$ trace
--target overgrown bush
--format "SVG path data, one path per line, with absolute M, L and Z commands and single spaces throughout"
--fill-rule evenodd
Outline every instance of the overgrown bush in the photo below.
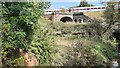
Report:
M 58 51 L 60 58 L 55 60 L 56 64 L 56 65 L 75 66 L 73 65 L 78 66 L 89 66 L 87 67 L 94 66 L 106 66 L 104 65 L 110 66 L 112 61 L 111 59 L 116 58 L 114 57 L 118 55 L 118 53 L 116 47 L 116 42 L 112 40 L 108 39 L 107 40 L 103 40 L 102 30 L 105 29 L 102 26 L 101 21 L 97 20 L 95 20 L 95 23 L 85 24 L 84 25 L 80 24 L 75 24 L 71 22 L 72 23 L 53 23 L 50 25 L 54 25 L 55 29 L 57 28 L 58 30 L 54 30 L 56 31 L 60 31 L 59 28 L 60 30 L 60 28 L 64 30 L 66 32 L 66 36 L 64 36 L 64 39 L 66 42 L 69 41 L 69 43 L 65 45 L 59 46 L 59 50 Z M 72 35 L 72 32 L 80 32 L 85 34 L 84 37 L 80 36 L 80 34 L 76 35 Z M 56 26 L 60 25 L 59 26 L 59 27 Z M 88 33 L 91 32 L 91 34 Z M 63 39 L 62 37 L 61 41 Z M 62 45 L 64 43 L 63 41 Z
M 31 56 L 35 56 L 37 59 L 39 63 L 39 65 L 51 65 L 54 59 L 53 57 L 55 54 L 57 52 L 55 47 L 56 47 L 54 43 L 54 35 L 53 37 L 54 33 L 53 30 L 49 23 L 45 23 L 48 21 L 45 22 L 40 20 L 42 20 L 41 18 L 36 27 L 35 33 L 34 33 L 32 41 L 29 47 L 29 53 Z
M 117 48 L 112 45 L 113 44 L 103 42 L 101 41 L 92 41 L 85 38 L 84 40 L 82 37 L 82 39 L 75 43 L 74 43 L 69 47 L 68 47 L 69 49 L 67 50 L 69 50 L 66 56 L 66 59 L 63 60 L 68 60 L 62 64 L 67 65 L 74 66 L 72 65 L 79 66 L 89 66 L 87 67 L 94 66 L 110 66 L 112 61 L 112 59 L 117 58 L 115 57 L 119 54 L 118 53 L 116 49 Z
M 26 52 L 33 51 L 38 60 L 42 63 L 48 62 L 48 61 L 52 59 L 48 57 L 51 56 L 51 51 L 53 51 L 48 41 L 46 41 L 47 37 L 51 38 L 49 37 L 52 37 L 47 35 L 49 35 L 48 30 L 43 31 L 45 30 L 39 27 L 41 26 L 38 27 L 38 24 L 40 24 L 40 22 L 38 23 L 39 18 L 42 13 L 43 15 L 44 9 L 45 9 L 49 7 L 49 3 L 47 2 L 15 2 L 2 2 L 2 20 L 3 21 L 2 24 L 2 60 L 3 66 L 10 65 L 8 66 L 17 65 L 24 65 L 25 58 L 21 55 L 20 49 L 24 50 Z M 30 47 L 34 47 L 38 50 L 34 50 L 34 48 L 30 48 Z M 47 36 L 46 38 L 43 36 Z M 49 58 L 48 60 L 46 59 Z M 41 33 L 42 32 L 44 33 Z M 36 52 L 37 51 L 39 52 Z

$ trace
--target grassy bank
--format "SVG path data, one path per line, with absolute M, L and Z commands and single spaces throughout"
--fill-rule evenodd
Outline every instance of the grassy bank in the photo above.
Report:
M 57 48 L 58 53 L 57 51 L 57 53 L 55 57 L 54 55 L 54 60 L 52 64 L 53 65 L 66 65 L 71 66 L 76 65 L 87 66 L 98 65 L 96 66 L 100 65 L 101 66 L 105 64 L 108 65 L 110 65 L 113 58 L 114 59 L 118 54 L 118 53 L 116 49 L 116 45 L 115 42 L 111 41 L 102 41 L 98 39 L 100 38 L 93 38 L 96 36 L 90 37 L 89 37 L 87 33 L 85 25 L 86 26 L 88 26 L 88 24 L 75 23 L 71 22 L 64 23 L 60 22 L 54 22 L 54 23 L 51 21 L 47 21 L 47 23 L 44 19 L 41 21 L 44 21 L 44 24 L 48 25 L 48 23 L 50 27 L 53 28 L 54 36 L 54 42 Z

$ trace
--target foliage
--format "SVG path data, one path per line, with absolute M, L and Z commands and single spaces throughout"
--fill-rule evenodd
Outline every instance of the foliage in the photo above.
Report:
M 117 2 L 114 0 L 113 1 L 115 2 L 107 2 L 106 4 L 107 6 L 103 16 L 105 19 L 105 21 L 107 25 L 106 24 L 105 29 L 103 33 L 106 33 L 112 30 L 112 26 L 116 24 L 117 23 L 119 23 L 119 15 L 120 17 L 119 11 L 120 7 L 119 9 L 119 2 Z M 111 31 L 110 33 L 112 33 Z
M 76 7 L 90 7 L 95 5 L 89 4 L 88 3 L 86 0 L 82 0 L 78 6 Z
M 2 13 L 3 17 L 2 19 L 3 23 L 2 24 L 2 54 L 3 64 L 6 65 L 25 65 L 21 63 L 23 63 L 25 59 L 21 54 L 19 51 L 19 49 L 21 49 L 27 52 L 28 52 L 31 57 L 34 56 L 36 57 L 38 62 L 39 62 L 39 65 L 55 65 L 53 64 L 62 65 L 75 65 L 80 66 L 78 65 L 87 66 L 91 66 L 100 65 L 104 62 L 108 63 L 108 62 L 112 60 L 109 60 L 118 54 L 115 47 L 116 44 L 115 44 L 110 41 L 105 42 L 107 41 L 100 40 L 104 37 L 102 33 L 104 33 L 104 29 L 101 24 L 102 22 L 99 20 L 94 20 L 94 23 L 86 24 L 75 24 L 58 22 L 56 23 L 52 23 L 52 21 L 48 21 L 40 19 L 39 20 L 39 16 L 45 11 L 43 10 L 49 6 L 48 3 L 40 2 L 41 3 L 31 2 L 13 2 L 7 3 L 9 2 L 5 2 L 1 4 L 3 8 Z M 59 32 L 60 30 L 60 34 L 64 34 L 67 36 L 64 36 L 65 40 L 70 40 L 69 44 L 64 44 L 67 46 L 56 47 L 54 41 L 56 41 L 56 40 L 58 36 L 55 35 L 56 32 Z M 84 34 L 88 34 L 83 37 L 79 36 L 82 32 Z M 115 23 L 116 18 L 115 20 L 109 21 L 108 19 L 108 23 L 110 22 Z M 55 59 L 54 59 L 56 56 L 57 55 L 61 58 Z M 80 33 L 80 34 L 76 35 L 73 35 L 73 33 Z M 56 48 L 58 48 L 58 49 L 56 52 Z M 106 14 L 106 18 L 108 18 L 107 16 Z M 92 37 L 91 35 L 92 33 Z
M 104 34 L 103 35 L 104 28 L 102 24 L 104 22 L 99 19 L 94 19 L 94 21 L 93 22 L 86 25 L 85 26 L 84 28 L 86 32 L 87 33 L 89 38 L 91 38 L 96 39 L 94 38 L 102 40 L 102 38 Z M 109 35 L 108 34 L 108 36 L 109 36 Z
M 61 31 L 65 33 L 65 36 L 58 36 L 61 38 L 57 38 L 58 41 L 58 39 L 65 42 L 61 42 L 59 41 L 57 42 L 62 44 L 58 45 L 58 49 L 59 49 L 57 53 L 57 57 L 58 56 L 55 60 L 55 65 L 76 66 L 89 66 L 87 67 L 94 66 L 102 66 L 106 65 L 110 66 L 111 59 L 116 58 L 114 57 L 118 55 L 118 53 L 116 48 L 116 44 L 114 40 L 109 40 L 111 39 L 103 41 L 101 36 L 103 36 L 102 32 L 104 29 L 102 25 L 102 21 L 100 20 L 96 20 L 95 18 L 94 23 L 86 24 L 82 25 L 84 24 L 75 24 L 71 22 L 67 23 L 63 23 L 61 22 L 57 23 L 53 23 L 51 24 L 55 31 Z M 76 35 L 73 35 L 71 34 L 76 32 L 79 32 L 87 34 L 88 35 L 84 35 L 84 37 L 80 36 L 80 34 Z M 88 33 L 91 32 L 92 32 L 92 36 L 90 37 Z M 62 33 L 61 35 L 63 35 Z
M 3 25 L 2 28 L 2 52 L 3 56 L 2 57 L 4 66 L 5 65 L 17 65 L 17 63 L 20 61 L 16 62 L 15 63 L 15 64 L 11 64 L 12 61 L 18 58 L 19 59 L 21 55 L 20 51 L 18 50 L 21 49 L 27 51 L 30 49 L 28 48 L 30 45 L 33 38 L 33 36 L 35 32 L 36 29 L 40 29 L 39 28 L 35 28 L 38 23 L 39 16 L 43 13 L 44 9 L 45 9 L 49 6 L 47 2 L 39 2 L 41 3 L 35 2 L 2 2 L 2 12 L 3 18 L 2 18 L 4 22 L 1 24 Z M 17 52 L 17 54 L 15 53 L 13 52 Z
M 76 24 L 71 22 L 65 23 L 60 22 L 58 23 L 51 23 L 51 25 L 55 31 L 55 32 L 59 32 L 61 34 L 71 34 L 77 32 L 82 32 L 80 33 L 85 32 L 81 29 L 83 29 L 85 25 L 80 23 Z
M 29 47 L 29 55 L 30 53 L 32 57 L 33 54 L 37 59 L 40 65 L 51 65 L 51 64 L 54 59 L 53 57 L 57 51 L 54 49 L 56 49 L 54 45 L 55 45 L 54 42 L 53 30 L 50 24 L 46 24 L 47 20 L 46 22 L 42 21 L 41 20 L 43 19 L 40 19 L 40 21 L 38 23 L 36 26 L 36 28 L 35 32 L 33 36 L 33 39 Z
M 110 65 L 109 62 L 111 62 L 111 59 L 115 58 L 118 54 L 118 53 L 115 47 L 109 43 L 105 43 L 100 41 L 91 41 L 85 38 L 82 38 L 82 40 L 80 40 L 77 42 L 72 44 L 70 48 L 69 46 L 69 51 L 67 55 L 67 57 L 70 57 L 66 59 L 69 60 L 64 64 L 67 65 L 65 64 L 69 65 L 86 66 L 90 67 L 88 66 L 93 66 L 104 65 L 104 61 L 107 66 L 107 64 Z
M 111 44 L 106 42 L 107 43 L 103 42 L 99 43 L 101 42 L 97 42 L 92 48 L 91 50 L 93 54 L 97 56 L 97 55 L 101 57 L 102 60 L 106 62 L 111 61 L 111 59 L 115 58 L 118 54 L 118 53 L 115 47 L 113 47 L 115 46 Z

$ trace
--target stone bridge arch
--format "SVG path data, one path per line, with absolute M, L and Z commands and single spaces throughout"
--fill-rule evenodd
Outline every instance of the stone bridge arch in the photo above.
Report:
M 57 21 L 68 22 L 73 21 L 73 15 L 71 14 L 56 14 L 54 19 Z
M 67 16 L 63 17 L 60 19 L 60 21 L 65 22 L 72 22 L 74 20 L 70 17 L 65 17 Z

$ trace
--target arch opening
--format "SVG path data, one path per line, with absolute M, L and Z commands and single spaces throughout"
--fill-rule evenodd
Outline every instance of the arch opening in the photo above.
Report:
M 76 22 L 77 22 L 77 19 L 73 20 Z
M 72 22 L 73 20 L 69 17 L 64 17 L 59 20 L 65 23 L 66 22 Z
M 81 23 L 81 19 L 79 19 L 79 23 Z

